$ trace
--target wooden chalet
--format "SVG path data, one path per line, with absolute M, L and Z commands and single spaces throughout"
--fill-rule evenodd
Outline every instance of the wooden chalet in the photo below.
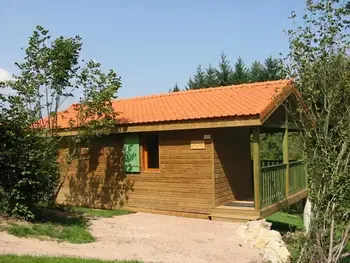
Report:
M 288 132 L 298 130 L 288 116 L 282 104 L 286 101 L 295 101 L 298 97 L 290 80 L 265 82 L 179 92 L 113 101 L 113 106 L 118 113 L 119 119 L 115 132 L 107 136 L 97 139 L 90 148 L 90 154 L 72 162 L 69 166 L 62 168 L 62 176 L 67 176 L 57 198 L 58 203 L 109 209 L 122 207 L 129 210 L 232 221 L 241 220 L 252 220 L 264 217 L 278 211 L 282 206 L 291 204 L 306 197 L 308 192 L 306 175 L 301 160 L 290 162 L 288 154 Z M 260 137 L 262 133 L 283 133 L 283 160 L 261 160 L 261 148 Z M 74 113 L 73 106 L 60 113 L 58 121 L 63 135 L 74 136 L 74 133 L 64 131 Z M 67 143 L 60 149 L 60 158 L 64 158 L 70 149 Z

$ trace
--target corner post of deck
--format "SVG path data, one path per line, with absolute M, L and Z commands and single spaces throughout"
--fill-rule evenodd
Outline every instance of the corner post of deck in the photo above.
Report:
M 260 201 L 260 182 L 261 164 L 260 149 L 261 151 L 260 134 L 260 127 L 258 126 L 254 126 L 256 127 L 253 127 L 253 171 L 254 183 L 254 199 L 255 209 L 259 211 L 261 206 Z
M 289 194 L 289 178 L 290 174 L 289 155 L 289 151 L 288 138 L 289 134 L 288 127 L 288 115 L 286 110 L 285 117 L 286 121 L 285 122 L 285 126 L 283 136 L 283 162 L 286 166 L 285 184 L 285 194 L 287 198 Z

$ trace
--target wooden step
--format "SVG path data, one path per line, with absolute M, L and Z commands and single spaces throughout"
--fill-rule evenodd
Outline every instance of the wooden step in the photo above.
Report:
M 250 216 L 259 218 L 260 216 L 260 212 L 254 209 L 250 208 L 243 208 L 231 207 L 222 206 L 214 208 L 213 213 L 216 213 L 229 216 L 237 215 L 240 216 L 250 217 Z
M 259 219 L 259 216 L 246 215 L 232 214 L 224 214 L 215 212 L 211 214 L 210 215 L 210 219 L 214 221 L 221 221 L 238 222 L 246 222 Z

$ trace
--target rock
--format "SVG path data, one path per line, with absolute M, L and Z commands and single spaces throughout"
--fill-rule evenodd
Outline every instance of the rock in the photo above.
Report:
M 290 263 L 290 254 L 285 245 L 283 241 L 280 233 L 274 230 L 270 230 L 271 226 L 271 223 L 269 223 L 264 220 L 259 220 L 257 221 L 252 221 L 241 227 L 237 230 L 237 234 L 243 238 L 245 242 L 249 244 L 253 247 L 261 249 L 262 251 L 263 262 L 280 263 Z
M 256 247 L 262 249 L 266 247 L 269 241 L 269 240 L 263 237 L 258 237 L 253 244 Z
M 269 242 L 265 248 L 265 253 L 263 259 L 264 262 L 279 263 L 290 263 L 291 254 L 290 253 L 287 249 L 283 241 L 275 241 L 273 240 Z
M 251 221 L 250 220 L 247 224 L 247 226 L 248 228 L 257 227 L 263 228 L 269 230 L 271 229 L 271 226 L 272 224 L 268 222 L 264 219 L 261 220 Z
M 306 201 L 303 213 L 303 217 L 304 225 L 306 232 L 308 232 L 310 223 L 311 213 L 311 203 L 308 198 L 307 201 Z

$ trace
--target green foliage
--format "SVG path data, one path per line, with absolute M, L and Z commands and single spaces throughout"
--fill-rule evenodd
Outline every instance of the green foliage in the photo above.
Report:
M 265 69 L 263 65 L 258 61 L 254 61 L 251 66 L 250 71 L 250 75 L 249 77 L 251 82 L 261 82 L 267 79 L 264 77 L 266 76 L 265 71 Z
M 205 78 L 205 73 L 203 70 L 201 65 L 198 65 L 196 71 L 195 75 L 193 77 L 193 82 L 191 78 L 190 78 L 187 84 L 186 90 L 187 89 L 199 89 L 205 87 L 206 77 Z
M 21 103 L 17 100 L 18 98 L 8 99 L 10 106 L 6 107 L 0 107 L 0 206 L 0 213 L 27 219 L 32 219 L 34 216 L 34 212 L 38 206 L 46 206 L 52 203 L 54 195 L 53 194 L 57 186 L 59 176 L 56 152 L 57 151 L 56 144 L 52 138 L 45 138 L 41 133 L 30 128 L 28 121 L 30 118 L 28 114 L 23 108 Z
M 281 60 L 276 58 L 274 58 L 271 56 L 270 56 L 265 60 L 264 65 L 265 65 L 264 76 L 265 74 L 264 79 L 267 80 L 275 80 L 284 79 L 285 77 L 285 75 L 283 73 L 283 64 Z
M 142 263 L 139 261 L 123 261 L 125 260 L 119 261 L 120 260 L 114 261 L 107 261 L 95 259 L 87 259 L 68 257 L 58 257 L 36 256 L 27 256 L 7 255 L 0 255 L 0 263 Z
M 263 64 L 258 61 L 253 62 L 250 69 L 245 66 L 243 59 L 240 56 L 237 61 L 233 66 L 233 69 L 225 53 L 222 53 L 218 68 L 213 67 L 211 63 L 209 65 L 204 71 L 201 65 L 198 66 L 194 76 L 190 77 L 185 88 L 186 90 L 203 88 L 224 86 L 254 82 L 259 82 L 286 78 L 283 69 L 283 64 L 281 60 L 270 56 L 265 60 Z
M 234 66 L 234 70 L 232 75 L 231 78 L 232 78 L 231 83 L 234 84 L 240 84 L 247 83 L 250 81 L 249 78 L 250 77 L 249 72 L 244 63 L 243 59 L 240 56 Z
M 217 85 L 215 86 L 226 86 L 231 84 L 232 82 L 232 75 L 233 73 L 232 68 L 230 64 L 230 62 L 227 58 L 227 55 L 223 52 L 221 55 L 221 61 L 220 61 L 218 69 L 216 70 L 217 80 Z
M 300 254 L 300 262 L 340 262 L 342 258 L 349 257 L 350 253 L 346 252 L 345 245 L 349 242 L 350 230 L 350 179 L 349 175 L 350 145 L 350 65 L 349 52 L 350 48 L 349 19 L 350 10 L 346 8 L 345 3 L 333 0 L 320 0 L 318 1 L 307 1 L 306 13 L 303 17 L 303 25 L 288 31 L 290 39 L 290 53 L 286 60 L 288 63 L 286 68 L 288 75 L 295 78 L 296 84 L 302 94 L 303 102 L 297 112 L 293 112 L 302 130 L 302 142 L 306 160 L 310 192 L 309 197 L 312 204 L 312 213 L 310 229 Z M 292 19 L 296 19 L 296 14 L 292 13 Z
M 213 68 L 211 64 L 208 65 L 210 66 L 206 69 L 205 82 L 205 88 L 216 87 L 218 82 L 216 74 L 216 71 L 214 67 Z
M 116 113 L 112 106 L 112 101 L 121 85 L 120 79 L 112 69 L 107 73 L 103 72 L 100 64 L 92 60 L 85 63 L 80 57 L 82 42 L 79 36 L 68 38 L 60 37 L 52 41 L 48 31 L 39 25 L 29 39 L 29 44 L 25 51 L 24 61 L 16 64 L 19 69 L 19 74 L 14 76 L 14 80 L 0 83 L 0 88 L 10 88 L 15 91 L 16 95 L 6 96 L 0 95 L 0 162 L 0 212 L 28 219 L 34 217 L 35 208 L 46 207 L 53 202 L 65 179 L 65 175 L 60 182 L 59 172 L 60 168 L 57 162 L 57 154 L 58 144 L 62 140 L 59 136 L 58 114 L 64 101 L 79 93 L 79 103 L 74 108 L 76 116 L 69 120 L 69 130 L 77 130 L 77 135 L 70 139 L 72 145 L 87 145 L 87 149 L 92 140 L 97 137 L 108 134 L 116 125 Z M 68 168 L 72 159 L 79 158 L 75 148 L 67 157 L 64 167 Z
M 173 88 L 174 89 L 170 89 L 169 92 L 177 92 L 181 91 L 181 90 L 178 85 L 177 82 L 176 82 Z

